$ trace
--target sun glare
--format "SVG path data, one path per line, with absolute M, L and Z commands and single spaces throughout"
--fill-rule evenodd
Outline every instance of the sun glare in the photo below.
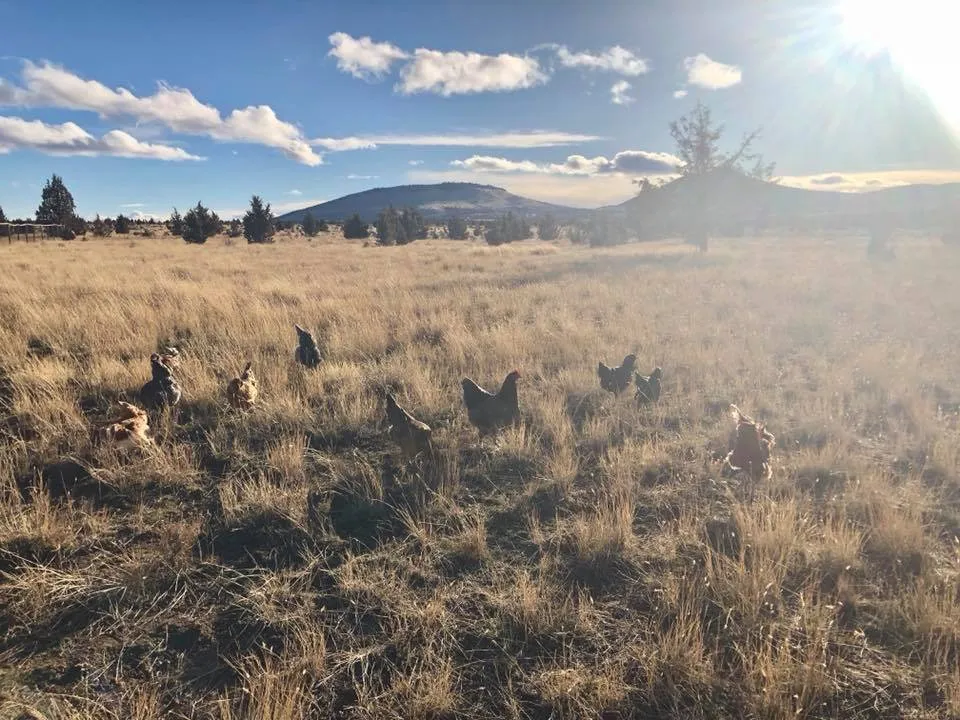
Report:
M 841 27 L 846 40 L 854 45 L 856 50 L 869 56 L 885 51 L 909 79 L 926 91 L 944 117 L 955 130 L 960 130 L 960 86 L 957 82 L 956 71 L 960 64 L 960 50 L 957 45 L 956 34 L 960 25 L 960 4 L 954 0 L 837 0 Z

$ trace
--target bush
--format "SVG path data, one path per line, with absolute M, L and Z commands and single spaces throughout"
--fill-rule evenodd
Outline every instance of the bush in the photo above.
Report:
M 259 196 L 254 195 L 251 200 L 250 210 L 243 217 L 243 234 L 249 243 L 272 243 L 275 232 L 275 220 L 269 203 L 265 204 Z
M 114 229 L 117 234 L 129 234 L 131 227 L 131 220 L 123 215 L 122 214 L 117 216 L 114 222 Z
M 318 221 L 318 232 L 328 232 L 330 228 L 328 224 L 323 218 Z
M 345 222 L 343 226 L 343 234 L 346 239 L 364 239 L 369 237 L 369 228 L 363 221 L 358 214 L 355 214 Z
M 228 236 L 231 238 L 235 238 L 240 237 L 243 233 L 243 225 L 239 219 L 234 218 L 230 222 L 228 228 Z
M 416 209 L 410 208 L 405 208 L 400 215 L 400 223 L 403 230 L 403 236 L 402 241 L 398 241 L 398 244 L 406 244 L 412 242 L 417 239 L 422 239 L 427 237 L 427 228 L 423 217 Z
M 115 228 L 115 224 L 108 218 L 101 219 L 98 213 L 91 225 L 91 232 L 96 237 L 106 237 L 112 234 Z
M 187 243 L 198 244 L 204 244 L 208 238 L 219 233 L 222 228 L 222 222 L 218 216 L 198 202 L 197 206 L 190 210 L 183 219 L 183 231 L 182 236 Z
M 301 222 L 301 226 L 305 234 L 309 237 L 315 237 L 320 230 L 320 224 L 309 211 L 304 216 Z
M 552 215 L 548 214 L 541 218 L 538 224 L 538 235 L 540 240 L 552 241 L 557 239 L 559 235 L 559 227 L 556 221 Z
M 446 222 L 447 230 L 447 234 L 450 239 L 461 240 L 466 238 L 468 227 L 466 222 L 463 218 L 457 217 L 452 217 Z
M 184 222 L 182 217 L 176 208 L 173 208 L 173 211 L 167 224 L 168 229 L 171 234 L 175 236 L 182 236 L 184 231 Z

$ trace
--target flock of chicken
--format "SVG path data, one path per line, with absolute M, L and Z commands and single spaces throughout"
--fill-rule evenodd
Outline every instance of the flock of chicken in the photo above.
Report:
M 463 399 L 469 421 L 484 438 L 520 421 L 518 390 L 519 371 L 513 370 L 506 377 L 497 393 L 489 392 L 468 377 L 461 380 Z M 745 470 L 754 478 L 771 476 L 770 453 L 776 438 L 764 427 L 731 404 L 731 410 L 737 425 L 732 451 L 725 457 L 725 464 L 733 470 Z M 658 366 L 647 376 L 636 371 L 637 356 L 629 353 L 618 367 L 610 367 L 600 361 L 597 372 L 601 388 L 618 396 L 634 382 L 637 404 L 655 403 L 660 400 L 663 371 Z M 180 365 L 180 352 L 175 348 L 166 348 L 164 353 L 153 353 L 150 359 L 152 377 L 140 390 L 140 400 L 149 408 L 175 407 L 181 401 L 182 391 L 174 372 Z M 389 436 L 401 449 L 405 456 L 412 458 L 432 452 L 431 427 L 418 419 L 400 405 L 393 393 L 387 393 L 385 411 Z M 148 412 L 128 402 L 120 402 L 120 415 L 96 428 L 95 439 L 122 448 L 151 446 Z M 249 361 L 241 374 L 229 381 L 225 392 L 230 406 L 241 411 L 250 411 L 257 403 L 260 391 Z M 312 333 L 295 324 L 298 340 L 295 356 L 296 361 L 307 368 L 316 368 L 321 362 L 321 353 Z

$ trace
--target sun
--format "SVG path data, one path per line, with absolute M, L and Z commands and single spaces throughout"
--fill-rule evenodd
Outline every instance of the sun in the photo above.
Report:
M 957 80 L 957 71 L 960 66 L 960 51 L 955 37 L 960 26 L 960 4 L 952 0 L 837 0 L 840 29 L 845 39 L 857 51 L 869 56 L 885 52 L 910 80 L 926 91 L 941 113 L 955 128 L 960 129 L 960 84 Z

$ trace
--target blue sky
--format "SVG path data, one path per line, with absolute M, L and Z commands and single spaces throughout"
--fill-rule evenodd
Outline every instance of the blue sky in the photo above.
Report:
M 254 192 L 284 211 L 371 187 L 450 180 L 491 183 L 537 199 L 588 207 L 626 200 L 640 176 L 671 174 L 675 161 L 667 124 L 702 99 L 726 126 L 730 142 L 757 125 L 765 129 L 759 146 L 788 184 L 856 191 L 909 182 L 940 182 L 960 180 L 960 156 L 955 133 L 960 103 L 952 77 L 958 10 L 936 0 L 868 4 L 866 0 L 779 1 L 711 0 L 468 2 L 238 2 L 92 3 L 0 0 L 0 27 L 7 28 L 0 65 L 0 205 L 9 217 L 33 215 L 46 177 L 62 174 L 82 213 L 164 215 L 201 200 L 227 217 L 241 212 Z

